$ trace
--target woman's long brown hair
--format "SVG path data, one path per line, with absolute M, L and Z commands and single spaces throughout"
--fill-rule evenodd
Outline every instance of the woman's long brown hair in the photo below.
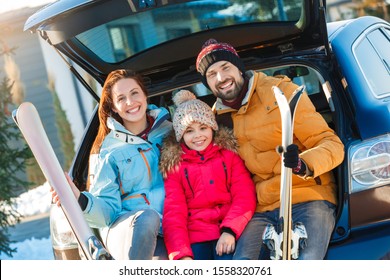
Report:
M 103 140 L 110 131 L 110 130 L 107 126 L 107 120 L 110 116 L 114 118 L 123 125 L 123 119 L 116 113 L 114 113 L 112 109 L 113 107 L 112 88 L 117 81 L 128 78 L 135 80 L 140 87 L 143 92 L 147 97 L 147 91 L 143 81 L 142 77 L 131 70 L 119 69 L 111 72 L 108 76 L 105 82 L 102 90 L 102 94 L 100 100 L 98 112 L 99 122 L 99 127 L 97 135 L 91 149 L 91 154 L 99 153 Z

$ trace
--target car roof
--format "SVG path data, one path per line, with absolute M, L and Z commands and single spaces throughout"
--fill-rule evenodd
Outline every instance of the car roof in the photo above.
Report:
M 244 60 L 249 62 L 267 57 L 288 55 L 289 53 L 313 49 L 327 45 L 327 38 L 324 7 L 321 0 L 292 0 L 282 8 L 277 5 L 282 5 L 283 1 L 266 0 L 252 1 L 201 0 L 197 1 L 163 0 L 136 1 L 128 0 L 59 0 L 44 7 L 28 18 L 23 29 L 39 33 L 45 40 L 71 59 L 102 84 L 110 71 L 120 68 L 130 68 L 144 75 L 152 77 L 155 84 L 180 76 L 195 72 L 195 59 L 203 43 L 210 38 L 232 44 Z

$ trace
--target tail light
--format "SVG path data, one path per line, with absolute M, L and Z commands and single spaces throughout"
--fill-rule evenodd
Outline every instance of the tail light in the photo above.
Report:
M 351 193 L 353 193 L 381 186 L 390 184 L 390 134 L 363 141 L 352 145 L 349 150 L 349 158 L 348 156 L 351 182 L 350 183 L 350 187 Z

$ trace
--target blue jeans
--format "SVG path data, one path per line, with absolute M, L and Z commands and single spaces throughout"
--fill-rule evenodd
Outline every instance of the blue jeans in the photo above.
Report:
M 221 256 L 217 255 L 216 250 L 217 240 L 213 240 L 213 241 L 202 242 L 196 243 L 191 244 L 191 248 L 193 252 L 194 256 L 194 260 L 232 260 L 233 254 L 233 253 L 228 254 L 224 254 Z
M 292 215 L 293 223 L 300 222 L 305 226 L 307 234 L 307 246 L 299 252 L 299 260 L 321 260 L 325 257 L 328 246 L 335 223 L 335 212 L 336 206 L 326 201 L 312 201 L 309 202 L 292 205 Z M 273 224 L 276 230 L 279 217 L 279 208 L 272 211 L 260 213 L 256 213 L 246 227 L 243 233 L 237 243 L 233 259 L 242 260 L 246 260 L 269 259 L 269 250 L 266 246 L 262 244 L 262 235 L 267 224 Z
M 153 258 L 156 247 L 159 229 L 160 227 L 160 218 L 157 212 L 152 209 L 145 209 L 143 210 L 131 211 L 126 213 L 119 217 L 107 231 L 103 232 L 102 237 L 108 250 L 116 260 L 150 260 Z

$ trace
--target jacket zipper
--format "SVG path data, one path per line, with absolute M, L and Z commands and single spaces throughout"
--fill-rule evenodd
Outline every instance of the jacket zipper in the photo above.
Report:
M 228 175 L 227 168 L 225 162 L 222 162 L 223 168 L 225 173 L 225 177 L 226 185 L 228 192 L 230 192 L 230 183 L 228 181 Z
M 150 182 L 152 178 L 151 177 L 151 169 L 146 157 L 144 153 L 145 152 L 149 151 L 151 148 L 144 150 L 141 149 L 143 148 L 138 148 L 138 150 L 144 161 L 148 171 L 148 177 Z
M 194 192 L 190 183 L 188 172 L 187 168 L 185 168 L 184 171 L 187 182 L 192 193 L 193 198 L 194 196 Z

